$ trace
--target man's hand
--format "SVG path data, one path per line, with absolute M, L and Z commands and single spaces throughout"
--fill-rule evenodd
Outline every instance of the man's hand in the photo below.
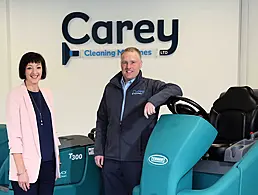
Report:
M 95 156 L 95 162 L 98 167 L 102 168 L 104 161 L 104 156 L 102 156 L 98 155 L 100 156 Z
M 152 103 L 148 102 L 145 106 L 144 111 L 144 116 L 148 119 L 149 118 L 148 115 L 152 115 L 152 114 L 156 113 L 155 108 L 155 107 Z

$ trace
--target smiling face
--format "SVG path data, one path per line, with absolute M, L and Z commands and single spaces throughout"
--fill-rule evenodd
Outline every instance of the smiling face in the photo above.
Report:
M 31 85 L 32 85 L 39 84 L 37 83 L 41 80 L 42 74 L 42 64 L 40 63 L 28 63 L 25 69 L 26 82 Z
M 136 77 L 139 73 L 142 66 L 142 62 L 140 57 L 138 53 L 135 51 L 126 51 L 128 52 L 124 52 L 121 57 L 121 64 L 122 74 L 126 82 L 132 79 L 136 78 Z

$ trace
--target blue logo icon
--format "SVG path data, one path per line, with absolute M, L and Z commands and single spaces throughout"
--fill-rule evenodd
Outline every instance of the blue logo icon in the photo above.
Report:
M 78 57 L 79 57 L 80 53 L 79 51 L 73 50 L 75 51 L 71 50 L 70 49 L 66 43 L 64 41 L 62 44 L 62 64 L 65 65 L 66 65 L 70 58 L 71 57 L 75 56 Z
M 166 165 L 168 162 L 168 158 L 162 155 L 156 154 L 149 156 L 148 160 L 151 164 L 161 166 Z

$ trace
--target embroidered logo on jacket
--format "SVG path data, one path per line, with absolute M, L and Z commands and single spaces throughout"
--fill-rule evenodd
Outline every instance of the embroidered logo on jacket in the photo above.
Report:
M 143 90 L 133 90 L 132 95 L 141 95 L 146 91 Z

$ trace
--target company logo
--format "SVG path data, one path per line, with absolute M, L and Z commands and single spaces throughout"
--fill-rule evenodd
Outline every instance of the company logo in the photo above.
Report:
M 148 160 L 151 164 L 158 165 L 166 165 L 168 162 L 168 158 L 162 155 L 156 154 L 149 156 Z
M 67 176 L 67 170 L 63 171 L 60 172 L 60 177 L 62 178 L 66 178 Z
M 141 95 L 146 91 L 143 90 L 133 90 L 132 95 Z
M 72 20 L 77 19 L 81 19 L 87 23 L 90 18 L 86 13 L 78 12 L 72 12 L 67 15 L 64 19 L 62 23 L 62 32 L 63 36 L 67 42 L 71 44 L 78 45 L 87 43 L 91 40 L 100 45 L 109 44 L 124 44 L 124 35 L 130 31 L 133 33 L 135 38 L 139 43 L 148 44 L 155 42 L 154 33 L 156 34 L 158 40 L 166 43 L 170 43 L 167 49 L 141 49 L 141 54 L 144 56 L 165 56 L 173 54 L 176 50 L 178 45 L 178 29 L 179 23 L 178 19 L 172 19 L 172 28 L 171 33 L 167 33 L 167 28 L 165 34 L 165 21 L 162 19 L 157 20 L 156 25 L 150 20 L 140 20 L 134 25 L 132 21 L 128 20 L 124 21 L 98 21 L 94 23 L 91 27 L 91 35 L 90 37 L 89 32 L 85 32 L 85 36 L 77 38 L 70 35 L 68 30 L 69 24 Z M 67 43 L 63 42 L 62 45 L 62 64 L 66 65 L 71 57 L 116 57 L 120 56 L 124 49 L 98 50 L 94 50 L 89 48 L 81 50 L 72 50 L 68 47 Z M 105 28 L 105 35 L 100 37 L 98 33 L 100 29 Z M 146 34 L 149 36 L 142 36 Z M 115 38 L 113 35 L 115 32 Z

